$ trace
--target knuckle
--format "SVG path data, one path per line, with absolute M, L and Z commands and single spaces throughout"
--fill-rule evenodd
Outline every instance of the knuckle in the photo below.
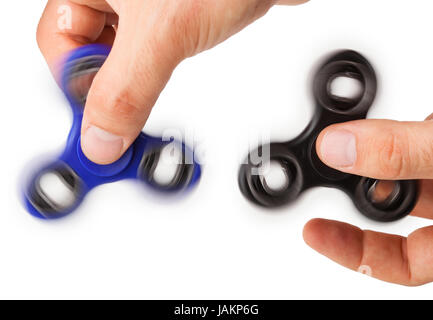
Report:
M 264 15 L 268 12 L 268 10 L 277 2 L 274 0 L 265 0 L 267 1 L 260 0 L 256 0 L 255 6 L 254 9 L 254 14 L 253 18 L 255 19 Z
M 198 0 L 183 2 L 182 6 L 173 11 L 167 20 L 167 36 L 168 42 L 172 44 L 180 52 L 186 57 L 192 56 L 206 47 L 209 41 L 211 29 L 210 22 L 205 9 L 205 4 L 203 0 Z
M 418 166 L 421 167 L 429 167 L 430 171 L 433 165 L 433 142 L 430 138 L 426 140 L 428 141 L 424 141 L 422 146 L 418 149 L 420 149 L 418 163 L 419 161 Z
M 169 42 L 180 48 L 183 52 L 185 57 L 192 56 L 202 51 L 207 50 L 231 35 L 234 30 L 239 30 L 266 13 L 271 8 L 275 1 L 273 0 L 254 0 L 235 2 L 228 0 L 224 0 L 222 4 L 206 0 L 190 0 L 180 2 L 173 8 L 166 10 L 168 12 L 165 26 L 168 34 L 167 38 Z M 229 5 L 224 4 L 230 1 Z
M 398 134 L 391 132 L 383 139 L 382 144 L 379 148 L 378 166 L 379 172 L 384 178 L 391 179 L 397 179 L 401 177 L 406 176 L 410 167 L 411 160 L 408 156 L 407 148 L 409 147 L 407 135 L 401 132 Z
M 142 108 L 133 97 L 130 91 L 124 90 L 117 94 L 109 105 L 108 110 L 109 114 L 113 115 L 116 119 L 122 120 L 127 122 L 134 121 L 142 112 Z
M 210 5 L 204 3 L 208 0 L 188 0 L 186 1 L 162 1 L 157 4 L 150 4 L 154 17 L 146 22 L 146 29 L 151 31 L 147 33 L 147 41 L 146 50 L 159 59 L 167 60 L 182 60 L 197 53 L 201 36 L 204 32 L 206 20 L 205 16 L 207 11 L 205 7 Z
M 91 113 L 98 113 L 93 115 L 102 118 L 104 122 L 114 123 L 120 126 L 128 126 L 137 122 L 143 112 L 143 108 L 141 106 L 133 96 L 131 92 L 127 90 L 122 90 L 111 97 L 107 96 L 107 92 L 103 91 L 93 90 L 91 100 L 87 100 L 92 106 L 96 106 L 96 108 L 92 108 Z

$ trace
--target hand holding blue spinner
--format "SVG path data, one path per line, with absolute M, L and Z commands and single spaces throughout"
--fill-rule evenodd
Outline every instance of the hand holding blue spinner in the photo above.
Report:
M 63 67 L 62 80 L 62 88 L 71 106 L 73 113 L 73 124 L 64 151 L 57 160 L 38 171 L 29 182 L 24 193 L 26 207 L 31 214 L 39 218 L 46 219 L 60 218 L 74 211 L 81 203 L 88 192 L 100 185 L 126 179 L 138 179 L 158 191 L 168 192 L 172 193 L 187 190 L 194 186 L 200 178 L 201 170 L 199 164 L 195 161 L 193 151 L 182 143 L 171 140 L 167 141 L 141 133 L 134 143 L 118 161 L 110 165 L 99 165 L 92 162 L 83 154 L 80 142 L 80 133 L 83 114 L 88 88 L 81 87 L 76 84 L 88 83 L 101 67 L 109 54 L 111 48 L 100 45 L 88 45 L 73 51 L 68 57 Z M 177 170 L 170 182 L 162 184 L 155 179 L 154 174 L 160 160 L 163 149 L 174 142 L 182 155 L 182 161 L 177 166 Z M 52 193 L 44 189 L 43 182 L 47 175 L 54 175 L 61 184 L 60 189 L 66 190 L 66 198 L 64 195 L 58 199 Z

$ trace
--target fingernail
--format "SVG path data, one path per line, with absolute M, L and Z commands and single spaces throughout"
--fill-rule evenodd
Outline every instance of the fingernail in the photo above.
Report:
M 122 137 L 116 135 L 99 128 L 95 126 L 90 126 L 85 132 L 82 138 L 81 143 L 82 149 L 85 155 L 92 161 L 99 164 L 109 164 L 114 162 L 120 158 L 123 147 L 123 141 Z
M 320 148 L 321 156 L 323 161 L 330 166 L 335 167 L 349 167 L 354 165 L 357 157 L 356 144 L 356 138 L 354 134 L 349 131 L 345 130 L 331 130 L 325 134 L 322 140 Z

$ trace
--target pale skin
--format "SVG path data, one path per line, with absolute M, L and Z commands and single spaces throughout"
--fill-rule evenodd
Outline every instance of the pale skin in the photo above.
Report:
M 87 157 L 96 163 L 107 164 L 114 162 L 126 151 L 142 129 L 159 95 L 169 80 L 174 69 L 185 59 L 217 45 L 264 15 L 274 4 L 295 5 L 307 2 L 302 0 L 122 0 L 49 0 L 40 22 L 37 34 L 38 43 L 56 79 L 58 78 L 57 63 L 64 54 L 77 47 L 91 43 L 103 43 L 114 47 L 105 64 L 95 78 L 88 96 L 82 125 L 82 148 Z M 366 120 L 334 125 L 324 130 L 319 137 L 316 147 L 320 158 L 328 165 L 344 172 L 380 179 L 422 179 L 420 199 L 412 215 L 433 220 L 433 121 L 429 118 L 423 122 L 400 122 L 384 120 Z M 364 265 L 371 267 L 372 276 L 385 281 L 411 286 L 421 285 L 433 281 L 433 227 L 426 227 L 415 231 L 407 238 L 360 229 L 341 222 L 316 219 L 307 223 L 304 230 L 304 238 L 307 244 L 322 254 L 350 269 L 357 270 Z M 71 29 L 58 29 L 58 7 L 67 4 L 72 10 Z

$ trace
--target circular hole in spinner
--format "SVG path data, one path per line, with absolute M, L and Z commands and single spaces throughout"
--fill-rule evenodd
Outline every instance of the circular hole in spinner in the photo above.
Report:
M 367 178 L 364 177 L 360 180 L 355 192 L 355 203 L 362 213 L 369 218 L 377 221 L 386 222 L 396 221 L 408 215 L 413 210 L 418 198 L 418 190 L 417 181 L 411 180 L 392 181 Z
M 270 194 L 277 194 L 286 190 L 290 186 L 292 173 L 288 167 L 281 164 L 283 163 L 273 160 L 267 162 L 263 165 L 259 167 L 260 175 L 260 179 L 263 186 L 266 191 Z
M 62 177 L 59 173 L 55 172 L 45 172 L 39 179 L 39 184 L 38 186 L 40 190 L 56 207 L 61 208 L 67 208 L 73 205 L 75 201 L 75 194 L 72 186 L 69 185 Z
M 376 78 L 373 70 L 369 69 L 369 65 L 364 64 L 352 61 L 341 60 L 331 62 L 323 66 L 316 76 L 314 82 L 314 94 L 320 106 L 334 113 L 346 115 L 364 115 L 371 106 L 374 100 L 377 88 Z
M 194 168 L 194 164 L 186 157 L 184 147 L 176 142 L 172 142 L 159 149 L 152 150 L 150 153 L 145 154 L 141 162 L 139 170 L 139 178 L 154 187 L 164 191 L 175 191 L 187 186 L 192 178 Z
M 89 91 L 94 78 L 99 70 L 105 62 L 106 56 L 102 55 L 95 55 L 81 58 L 70 62 L 66 69 L 67 69 L 67 90 L 72 97 L 79 103 L 83 105 L 85 104 L 87 97 Z
M 81 184 L 77 175 L 69 167 L 63 166 L 45 170 L 38 175 L 31 186 L 28 196 L 29 200 L 36 209 L 45 215 L 55 215 L 64 213 L 75 207 L 78 201 L 81 188 Z
M 335 76 L 329 80 L 328 85 L 328 93 L 335 99 L 339 99 L 351 101 L 358 101 L 362 95 L 364 88 L 363 83 L 355 77 L 348 76 L 345 74 L 341 74 Z
M 402 190 L 401 185 L 399 181 L 381 180 L 371 180 L 367 185 L 367 197 L 376 208 L 385 210 L 394 208 L 399 205 L 399 201 L 401 200 L 402 193 L 401 195 Z
M 258 148 L 257 150 L 250 153 L 247 163 L 241 166 L 239 173 L 239 185 L 242 192 L 246 197 L 255 203 L 265 207 L 278 207 L 289 203 L 296 199 L 302 190 L 303 184 L 303 176 L 301 167 L 297 159 L 286 147 L 275 144 L 270 147 L 269 159 L 256 159 L 255 155 L 262 154 L 263 147 Z
M 176 180 L 176 177 L 179 171 L 179 167 L 183 165 L 183 157 L 182 150 L 178 147 L 174 145 L 170 144 L 161 150 L 159 157 L 159 161 L 157 163 L 153 173 L 153 178 L 156 183 L 163 186 L 167 186 L 171 184 Z
M 361 72 L 354 66 L 341 64 L 334 66 L 332 64 L 326 78 L 323 79 L 324 82 L 321 89 L 322 100 L 325 106 L 334 111 L 343 112 L 349 112 L 357 107 L 363 98 L 365 90 L 365 80 Z

